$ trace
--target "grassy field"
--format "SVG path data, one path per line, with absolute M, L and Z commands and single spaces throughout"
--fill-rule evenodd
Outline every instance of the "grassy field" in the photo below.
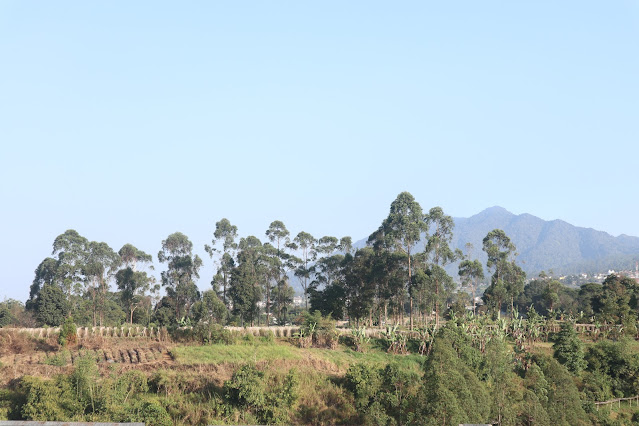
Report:
M 171 349 L 171 353 L 178 363 L 187 365 L 198 364 L 212 364 L 257 362 L 265 361 L 299 359 L 301 358 L 300 350 L 290 345 L 273 343 L 271 344 L 247 344 L 243 343 L 230 345 L 222 344 L 216 344 L 201 346 L 177 346 Z
M 372 347 L 364 353 L 358 352 L 340 344 L 337 349 L 299 348 L 286 341 L 277 341 L 273 342 L 243 342 L 231 345 L 219 344 L 200 346 L 177 346 L 172 348 L 171 352 L 176 362 L 185 365 L 208 364 L 235 364 L 288 361 L 289 365 L 309 365 L 344 373 L 353 363 L 366 363 L 380 367 L 392 362 L 399 364 L 403 370 L 418 371 L 421 367 L 424 357 L 417 355 L 395 355 L 387 353 L 380 348 Z

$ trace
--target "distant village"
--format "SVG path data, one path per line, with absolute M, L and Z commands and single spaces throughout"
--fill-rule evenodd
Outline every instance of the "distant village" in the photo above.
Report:
M 609 270 L 605 272 L 591 274 L 585 273 L 574 275 L 561 276 L 557 278 L 565 285 L 571 287 L 578 287 L 586 283 L 602 283 L 606 278 L 608 276 L 612 274 L 616 274 L 634 279 L 639 283 L 639 267 L 635 266 L 635 270 L 620 270 L 622 271 Z

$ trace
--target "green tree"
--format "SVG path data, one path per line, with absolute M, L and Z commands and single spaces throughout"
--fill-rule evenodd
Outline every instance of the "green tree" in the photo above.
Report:
M 205 250 L 211 258 L 220 250 L 214 247 L 221 242 L 222 244 L 222 250 L 216 277 L 220 277 L 219 282 L 222 286 L 222 290 L 221 294 L 223 303 L 228 307 L 227 289 L 229 285 L 231 271 L 235 265 L 234 256 L 237 245 L 236 241 L 237 237 L 237 226 L 232 225 L 228 219 L 224 218 L 215 223 L 216 228 L 214 232 L 214 238 L 211 245 L 205 245 Z M 213 284 L 217 282 L 214 276 Z M 214 284 L 214 289 L 217 290 Z
M 547 403 L 543 404 L 552 425 L 581 425 L 590 424 L 587 416 L 583 408 L 578 389 L 575 382 L 566 368 L 550 357 L 539 357 L 534 360 L 542 369 L 545 379 L 548 383 Z
M 242 324 L 246 321 L 250 321 L 251 325 L 258 317 L 259 311 L 257 303 L 262 299 L 261 283 L 265 280 L 266 270 L 262 253 L 262 244 L 258 238 L 254 236 L 249 236 L 240 240 L 239 244 L 238 261 L 237 266 L 233 269 L 230 282 L 230 294 L 233 305 L 233 312 L 239 316 Z
M 634 279 L 615 274 L 611 274 L 603 281 L 601 292 L 596 301 L 598 308 L 598 316 L 605 321 L 616 324 L 623 324 L 627 327 L 635 324 L 637 317 L 637 300 L 638 286 Z
M 205 321 L 208 323 L 214 323 L 223 324 L 228 314 L 228 310 L 226 306 L 222 301 L 214 290 L 207 290 L 202 293 L 202 300 L 195 303 L 192 310 L 197 313 L 197 321 Z
M 440 207 L 433 207 L 424 217 L 424 229 L 432 233 L 428 236 L 425 247 L 425 255 L 430 264 L 431 272 L 427 278 L 434 296 L 436 319 L 436 326 L 439 326 L 440 308 L 441 303 L 445 301 L 447 297 L 454 288 L 454 282 L 443 267 L 457 258 L 456 254 L 450 247 L 453 235 L 454 222 L 451 216 L 445 215 L 443 211 Z
M 303 231 L 298 233 L 294 239 L 295 246 L 300 252 L 301 260 L 294 274 L 300 279 L 304 291 L 305 307 L 308 310 L 308 288 L 311 281 L 311 276 L 314 270 L 310 267 L 310 263 L 316 259 L 317 253 L 316 248 L 317 240 L 309 233 Z
M 399 251 L 406 255 L 407 269 L 407 280 L 404 286 L 409 287 L 412 281 L 412 255 L 414 247 L 421 240 L 421 234 L 425 229 L 422 208 L 410 193 L 406 192 L 401 192 L 391 204 L 389 214 L 377 231 L 370 236 L 368 240 L 369 244 L 381 244 L 385 247 Z M 410 328 L 413 329 L 413 296 L 409 293 L 409 306 Z
M 487 255 L 487 267 L 493 270 L 493 274 L 491 278 L 491 283 L 484 293 L 484 301 L 495 310 L 499 314 L 505 300 L 510 299 L 511 303 L 511 312 L 514 308 L 514 299 L 523 291 L 525 280 L 525 274 L 521 268 L 515 264 L 513 259 L 516 248 L 504 231 L 499 229 L 496 229 L 489 232 L 483 240 L 483 249 Z
M 66 296 L 60 287 L 54 284 L 45 283 L 39 292 L 34 303 L 35 317 L 38 323 L 50 326 L 57 326 L 63 323 L 64 319 L 68 314 L 70 310 L 69 303 Z
M 583 345 L 576 332 L 572 323 L 567 321 L 562 324 L 555 343 L 553 347 L 554 351 L 554 357 L 570 371 L 576 374 L 580 373 L 586 366 L 586 363 L 584 359 L 584 352 Z
M 292 263 L 293 257 L 288 254 L 287 250 L 293 247 L 290 243 L 290 233 L 282 221 L 276 220 L 271 223 L 265 233 L 275 250 L 269 250 L 270 276 L 275 282 L 275 310 L 279 325 L 284 323 L 289 304 L 292 302 L 291 293 L 292 288 L 288 285 L 287 266 L 293 267 Z M 267 284 L 266 289 L 267 324 L 270 324 L 269 318 L 271 303 L 271 298 L 270 285 Z
M 93 326 L 96 326 L 98 322 L 101 327 L 104 322 L 104 307 L 106 302 L 110 279 L 114 275 L 121 263 L 121 259 L 119 255 L 104 242 L 98 242 L 92 241 L 87 244 L 82 269 L 85 280 L 86 289 L 92 301 Z
M 117 286 L 120 291 L 120 297 L 129 314 L 129 321 L 132 325 L 134 312 L 144 301 L 144 297 L 154 279 L 148 275 L 146 271 L 137 271 L 138 265 L 146 265 L 152 263 L 152 256 L 147 254 L 130 244 L 125 244 L 118 252 L 124 267 L 116 273 L 116 282 Z M 150 266 L 151 270 L 154 267 Z
M 458 272 L 463 284 L 471 287 L 472 297 L 473 313 L 476 313 L 476 288 L 479 281 L 484 279 L 484 276 L 482 264 L 477 260 L 464 259 L 460 264 Z
M 193 245 L 186 235 L 179 232 L 175 232 L 162 241 L 162 250 L 159 251 L 158 258 L 161 263 L 167 263 L 167 270 L 161 273 L 162 285 L 166 287 L 167 295 L 172 301 L 175 310 L 176 320 L 179 320 L 189 314 L 191 305 L 200 298 L 199 292 L 195 283 L 195 279 L 199 278 L 199 270 L 202 265 L 202 261 L 199 256 L 192 253 Z
M 371 275 L 371 269 L 374 253 L 370 247 L 358 250 L 354 256 L 347 254 L 344 261 L 344 276 L 346 299 L 346 308 L 350 319 L 355 319 L 359 325 L 359 320 L 370 315 L 373 305 L 375 294 L 375 289 Z
M 463 423 L 487 423 L 490 407 L 488 394 L 485 387 L 472 370 L 461 361 L 450 340 L 442 335 L 440 335 L 434 339 L 432 351 L 425 364 L 422 389 L 418 395 L 418 401 L 419 413 L 425 424 L 456 425 Z
M 31 285 L 30 290 L 29 298 L 26 304 L 27 309 L 33 309 L 33 305 L 41 289 L 44 284 L 54 284 L 58 271 L 58 260 L 48 257 L 39 264 L 35 271 L 35 277 Z
M 65 292 L 69 296 L 73 293 L 80 293 L 82 289 L 82 284 L 85 280 L 83 271 L 86 254 L 88 249 L 89 241 L 74 230 L 68 230 L 54 239 L 52 254 L 57 256 L 56 282 Z

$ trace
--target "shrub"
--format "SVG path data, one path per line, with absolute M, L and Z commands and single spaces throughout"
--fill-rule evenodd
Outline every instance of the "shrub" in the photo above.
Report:
M 98 384 L 99 374 L 95 358 L 91 354 L 87 353 L 82 355 L 75 360 L 75 367 L 70 377 L 73 386 L 79 399 L 86 408 L 94 412 L 98 409 L 104 395 L 99 392 Z
M 275 339 L 275 337 L 274 333 L 270 330 L 260 330 L 260 334 L 262 342 L 272 344 L 270 343 L 274 343 Z
M 364 352 L 366 346 L 370 341 L 370 337 L 367 336 L 365 327 L 361 326 L 363 327 L 358 328 L 354 328 L 351 330 L 354 344 L 357 352 Z
M 586 363 L 584 359 L 584 352 L 582 343 L 573 327 L 572 323 L 568 322 L 561 323 L 561 329 L 557 336 L 556 341 L 553 347 L 555 357 L 560 363 L 565 365 L 572 373 L 579 373 L 586 367 Z
M 59 376 L 54 380 L 45 380 L 38 378 L 27 376 L 21 379 L 18 388 L 18 392 L 24 395 L 24 400 L 20 402 L 20 414 L 23 419 L 31 420 L 52 421 L 67 421 L 75 414 L 82 412 L 82 406 L 79 402 L 75 394 L 67 377 L 63 376 Z
M 60 331 L 58 338 L 58 343 L 63 347 L 68 345 L 72 346 L 77 343 L 77 325 L 73 322 L 73 318 L 69 316 L 65 320 L 61 326 Z
M 339 335 L 336 328 L 335 321 L 331 318 L 330 314 L 323 317 L 320 311 L 314 311 L 312 314 L 307 312 L 304 313 L 304 321 L 300 331 L 300 336 L 307 339 L 310 338 L 314 347 L 326 347 L 334 350 L 338 345 Z M 302 341 L 299 342 L 302 346 Z
M 171 333 L 174 340 L 185 342 L 197 342 L 203 344 L 214 344 L 218 343 L 229 344 L 234 344 L 236 339 L 233 334 L 222 326 L 218 324 L 206 322 L 199 322 L 193 327 L 178 328 L 171 331 Z
M 267 376 L 253 365 L 244 365 L 237 370 L 229 381 L 225 382 L 224 387 L 226 399 L 231 403 L 240 407 L 249 409 L 256 418 L 259 423 L 270 424 L 290 423 L 290 416 L 291 408 L 297 399 L 299 381 L 296 371 L 292 369 L 285 375 Z
M 265 389 L 263 381 L 262 381 L 264 374 L 253 365 L 244 365 L 235 372 L 230 380 L 224 383 L 225 394 L 228 400 L 233 403 L 238 405 L 256 408 L 262 407 L 265 401 L 264 399 Z
M 44 361 L 45 364 L 59 367 L 66 366 L 70 361 L 71 354 L 68 350 L 64 350 L 59 352 L 55 355 L 48 358 Z
M 350 366 L 345 377 L 345 388 L 351 392 L 355 399 L 356 407 L 360 410 L 366 409 L 374 400 L 381 386 L 381 378 L 378 370 L 369 365 L 360 363 Z
M 33 377 L 26 377 L 22 379 L 20 387 L 26 396 L 26 401 L 22 407 L 21 413 L 24 418 L 29 420 L 52 421 L 58 420 L 59 421 L 64 420 L 64 413 L 59 404 L 59 391 L 52 381 L 45 381 L 41 379 Z
M 152 426 L 172 426 L 173 422 L 166 409 L 157 403 L 147 402 L 142 402 L 137 408 L 137 416 L 131 420 L 143 422 L 147 425 Z

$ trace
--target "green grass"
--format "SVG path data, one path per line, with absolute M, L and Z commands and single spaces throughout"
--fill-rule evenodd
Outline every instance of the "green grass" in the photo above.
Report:
M 232 345 L 218 344 L 198 346 L 179 346 L 172 349 L 171 351 L 176 361 L 182 364 L 210 364 L 237 363 L 267 361 L 282 359 L 296 359 L 301 357 L 296 351 L 297 348 L 281 344 L 236 344 Z
M 277 342 L 269 344 L 259 343 L 255 344 L 243 343 L 230 345 L 218 344 L 199 346 L 178 346 L 171 350 L 177 362 L 188 365 L 195 364 L 222 364 L 226 363 L 239 364 L 249 362 L 254 362 L 284 360 L 301 360 L 312 358 L 329 362 L 335 365 L 341 370 L 345 370 L 354 363 L 366 363 L 381 367 L 393 362 L 398 363 L 403 370 L 419 371 L 425 358 L 418 355 L 396 355 L 387 353 L 380 348 L 372 347 L 365 353 L 360 353 L 341 345 L 336 350 L 314 348 L 302 349 L 285 342 Z

